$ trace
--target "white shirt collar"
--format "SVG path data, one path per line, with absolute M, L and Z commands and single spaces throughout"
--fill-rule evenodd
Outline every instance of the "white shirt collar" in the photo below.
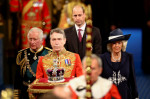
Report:
M 86 23 L 80 28 L 75 24 L 75 26 L 77 34 L 78 36 L 78 29 L 83 29 L 82 30 L 81 33 L 82 37 L 83 37 L 86 25 Z
M 76 31 L 78 31 L 78 29 L 82 29 L 82 31 L 85 31 L 86 23 L 80 28 L 75 24 Z

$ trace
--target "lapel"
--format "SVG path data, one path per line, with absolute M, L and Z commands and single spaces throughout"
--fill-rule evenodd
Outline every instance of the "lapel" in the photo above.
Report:
M 104 53 L 106 54 L 106 58 L 105 56 L 107 63 L 110 65 L 108 66 L 112 66 L 111 58 L 110 53 L 110 52 Z
M 74 25 L 71 31 L 71 37 L 70 37 L 72 40 L 71 39 L 73 47 L 75 50 L 75 52 L 78 52 L 78 45 L 77 43 L 78 41 L 77 42 L 78 38 L 77 33 L 75 27 Z
M 126 62 L 127 62 L 126 58 L 127 60 L 127 54 L 124 53 L 126 52 L 121 52 L 121 62 L 119 68 L 120 69 L 125 63 Z
M 82 40 L 83 44 L 83 52 L 85 52 L 86 48 L 86 28 L 85 26 L 85 31 L 82 39 L 83 41 Z

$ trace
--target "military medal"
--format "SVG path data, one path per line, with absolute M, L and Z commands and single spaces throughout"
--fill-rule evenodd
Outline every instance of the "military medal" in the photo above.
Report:
M 65 59 L 65 63 L 67 66 L 71 66 L 71 60 L 69 59 Z
M 36 54 L 33 58 L 35 61 L 37 58 Z

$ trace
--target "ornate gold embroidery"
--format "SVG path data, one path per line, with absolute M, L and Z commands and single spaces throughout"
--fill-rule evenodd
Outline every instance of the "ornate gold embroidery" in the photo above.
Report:
M 21 59 L 22 51 L 23 50 L 19 51 L 19 52 L 16 59 L 16 63 L 18 66 L 19 64 L 21 69 L 20 74 L 23 75 L 22 73 L 22 69 L 24 72 L 24 67 L 26 67 L 25 64 L 26 66 L 25 62 L 25 58 Z
M 65 50 L 63 50 L 63 51 L 59 53 L 59 56 L 54 52 L 47 54 L 49 55 L 44 56 L 42 62 L 43 62 L 43 66 L 45 71 L 46 72 L 48 68 L 53 68 L 53 61 L 54 59 L 58 59 L 59 63 L 59 67 L 63 67 L 65 70 L 64 78 L 65 77 L 70 77 L 71 75 L 71 73 L 73 69 L 75 64 L 75 60 L 76 58 L 74 53 L 69 52 Z M 71 66 L 66 65 L 65 63 L 65 59 L 67 59 L 71 60 Z
M 51 89 L 37 89 L 34 87 L 42 86 L 43 87 L 47 87 L 60 85 L 64 85 L 68 83 L 68 82 L 52 83 L 48 83 L 50 82 L 45 83 L 43 82 L 39 82 L 40 79 L 36 79 L 29 87 L 27 91 L 30 93 L 43 93 L 53 90 Z

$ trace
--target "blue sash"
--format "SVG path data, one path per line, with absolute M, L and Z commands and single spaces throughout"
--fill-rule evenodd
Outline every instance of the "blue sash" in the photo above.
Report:
M 30 65 L 33 72 L 36 73 L 37 65 L 38 64 L 39 56 L 38 57 L 37 55 L 38 59 L 33 62 L 34 63 Z M 26 74 L 29 80 L 30 79 L 33 77 L 33 76 L 31 72 L 30 73 L 29 69 L 27 69 Z M 44 55 L 48 54 L 48 50 L 44 49 L 44 50 L 40 56 L 46 56 Z

